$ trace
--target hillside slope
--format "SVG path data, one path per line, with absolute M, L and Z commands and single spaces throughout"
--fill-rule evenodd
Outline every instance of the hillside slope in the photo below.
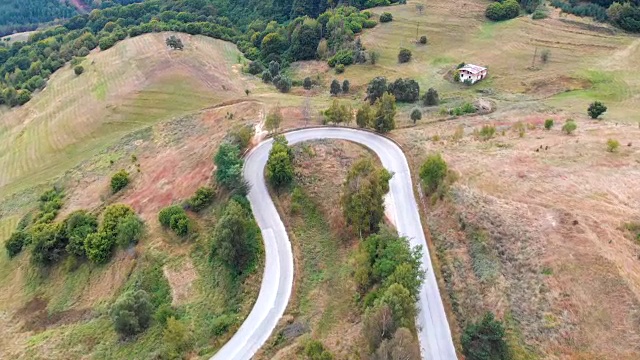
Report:
M 5 112 L 0 117 L 0 186 L 0 198 L 62 173 L 90 155 L 96 153 L 125 134 L 159 121 L 207 107 L 241 94 L 244 89 L 240 88 L 232 67 L 240 54 L 233 44 L 205 37 L 182 35 L 186 48 L 182 51 L 172 51 L 165 44 L 166 33 L 145 35 L 127 40 L 106 51 L 91 53 L 82 64 L 86 71 L 78 77 L 69 66 L 55 73 L 44 90 L 25 106 Z

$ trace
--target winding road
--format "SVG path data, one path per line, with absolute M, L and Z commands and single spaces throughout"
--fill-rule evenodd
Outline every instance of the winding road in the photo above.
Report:
M 421 245 L 424 249 L 422 262 L 427 274 L 419 295 L 419 311 L 417 320 L 419 340 L 423 359 L 436 360 L 450 360 L 457 359 L 450 330 L 434 273 L 432 268 L 416 201 L 414 196 L 411 175 L 407 161 L 400 147 L 389 139 L 370 132 L 347 128 L 322 127 L 291 131 L 285 134 L 290 144 L 319 139 L 334 139 L 347 140 L 364 145 L 376 153 L 384 167 L 394 174 L 390 182 L 390 191 L 385 200 L 388 215 L 396 226 L 400 235 L 409 238 L 412 246 Z M 262 142 L 247 155 L 244 170 L 244 177 L 252 185 L 248 196 L 255 218 L 261 230 L 265 246 L 266 262 L 260 291 L 256 302 L 248 317 L 231 339 L 210 359 L 215 360 L 246 360 L 251 358 L 268 339 L 285 311 L 292 291 L 294 272 L 293 254 L 286 230 L 267 189 L 264 177 L 264 170 L 273 141 L 269 139 Z

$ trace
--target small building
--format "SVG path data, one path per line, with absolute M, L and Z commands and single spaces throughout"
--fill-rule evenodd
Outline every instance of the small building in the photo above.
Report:
M 460 82 L 464 82 L 469 81 L 473 84 L 487 77 L 487 68 L 471 64 L 466 64 L 466 65 L 458 69 L 459 79 Z

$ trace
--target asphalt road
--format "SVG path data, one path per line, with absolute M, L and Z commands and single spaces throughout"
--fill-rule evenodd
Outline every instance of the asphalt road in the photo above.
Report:
M 319 139 L 338 139 L 351 141 L 362 144 L 376 153 L 384 167 L 394 174 L 390 182 L 390 191 L 385 200 L 387 207 L 387 214 L 396 225 L 399 234 L 408 237 L 412 246 L 423 245 L 423 266 L 426 271 L 426 278 L 419 295 L 419 311 L 417 321 L 422 358 L 432 360 L 448 360 L 457 359 L 448 323 L 434 273 L 432 268 L 416 201 L 413 192 L 412 181 L 407 161 L 402 151 L 395 143 L 384 137 L 369 132 L 346 128 L 325 127 L 297 130 L 285 134 L 290 144 Z M 272 201 L 265 183 L 264 170 L 272 143 L 271 138 L 261 143 L 248 154 L 245 162 L 244 177 L 252 185 L 248 197 L 264 240 L 266 262 L 259 296 L 248 317 L 231 339 L 210 359 L 221 360 L 246 360 L 251 358 L 268 339 L 285 311 L 291 294 L 294 267 L 292 250 L 286 230 Z

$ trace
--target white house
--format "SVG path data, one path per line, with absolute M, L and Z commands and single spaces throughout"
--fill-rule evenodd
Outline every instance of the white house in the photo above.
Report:
M 464 82 L 470 80 L 472 84 L 477 82 L 483 79 L 487 76 L 487 68 L 471 64 L 467 64 L 458 70 L 459 76 L 459 82 Z

